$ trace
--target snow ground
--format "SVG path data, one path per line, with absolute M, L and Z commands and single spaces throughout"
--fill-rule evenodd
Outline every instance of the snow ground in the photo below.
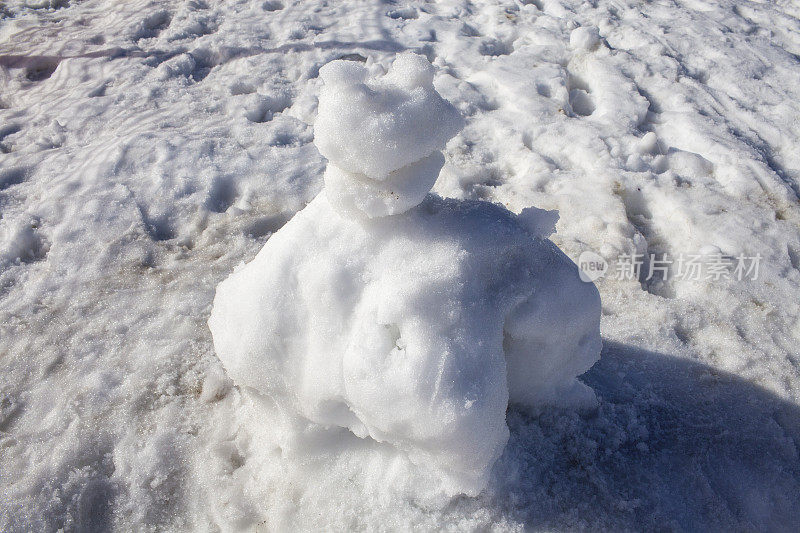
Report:
M 800 8 L 793 2 L 670 0 L 652 2 L 539 0 L 524 2 L 259 2 L 9 1 L 0 7 L 0 445 L 0 530 L 189 529 L 538 529 L 795 530 L 800 528 L 800 230 L 800 94 Z M 517 212 L 530 205 L 561 212 L 554 240 L 575 261 L 584 249 L 612 258 L 621 253 L 693 253 L 703 250 L 763 256 L 759 280 L 597 281 L 603 300 L 604 357 L 585 377 L 602 401 L 592 416 L 551 410 L 536 419 L 512 406 L 508 418 L 512 438 L 486 492 L 477 498 L 438 499 L 411 485 L 385 486 L 394 474 L 378 450 L 334 454 L 301 464 L 283 460 L 265 442 L 245 398 L 227 380 L 214 354 L 206 324 L 215 287 L 238 263 L 252 259 L 266 240 L 321 189 L 324 161 L 311 143 L 320 66 L 342 55 L 386 65 L 402 49 L 425 53 L 437 67 L 436 86 L 466 117 L 467 127 L 448 145 L 446 165 L 434 190 L 445 197 L 493 200 Z

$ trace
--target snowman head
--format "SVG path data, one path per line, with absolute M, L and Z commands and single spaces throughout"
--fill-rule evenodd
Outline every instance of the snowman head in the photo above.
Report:
M 370 78 L 367 70 L 362 64 L 350 61 L 333 61 L 320 69 L 320 75 L 324 83 L 319 100 L 319 112 L 314 128 L 316 145 L 323 156 L 341 170 L 375 180 L 384 180 L 393 172 L 418 161 L 444 148 L 446 142 L 462 128 L 463 121 L 458 111 L 438 94 L 433 85 L 434 69 L 425 57 L 410 52 L 398 55 L 388 72 L 383 76 Z

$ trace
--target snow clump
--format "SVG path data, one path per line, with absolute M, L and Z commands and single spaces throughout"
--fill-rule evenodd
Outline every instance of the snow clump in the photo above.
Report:
M 377 446 L 390 445 L 396 454 L 434 475 L 445 494 L 477 494 L 487 485 L 491 468 L 502 452 L 509 435 L 505 417 L 508 402 L 522 403 L 535 411 L 549 405 L 590 408 L 595 402 L 594 392 L 575 378 L 597 362 L 600 350 L 600 299 L 594 284 L 581 282 L 576 265 L 549 240 L 557 216 L 531 207 L 518 216 L 489 202 L 451 200 L 428 194 L 443 164 L 442 148 L 463 124 L 458 112 L 434 90 L 432 66 L 421 56 L 401 54 L 384 78 L 370 81 L 363 66 L 347 61 L 332 62 L 319 71 L 324 81 L 314 142 L 329 160 L 324 191 L 271 238 L 255 259 L 219 284 L 209 322 L 218 356 L 234 382 L 296 422 L 269 428 L 287 454 L 291 445 L 309 434 L 309 424 L 335 435 L 344 428 Z

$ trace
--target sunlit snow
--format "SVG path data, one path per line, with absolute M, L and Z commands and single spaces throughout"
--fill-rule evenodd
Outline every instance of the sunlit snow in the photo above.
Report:
M 212 1 L 8 0 L 0 6 L 0 531 L 14 531 L 581 530 L 799 530 L 800 517 L 800 8 L 790 0 L 576 1 Z M 603 349 L 596 364 L 578 379 L 596 395 L 595 405 L 582 409 L 524 398 L 534 377 L 516 372 L 505 382 L 512 400 L 501 428 L 448 433 L 442 423 L 422 429 L 458 437 L 420 459 L 404 413 L 419 403 L 380 405 L 382 399 L 414 396 L 390 387 L 425 385 L 425 381 L 370 380 L 369 359 L 355 359 L 364 411 L 349 416 L 335 400 L 324 431 L 241 386 L 216 354 L 208 323 L 217 286 L 273 246 L 288 258 L 305 258 L 309 274 L 280 287 L 263 278 L 259 290 L 296 290 L 305 308 L 325 311 L 308 319 L 339 320 L 350 277 L 324 278 L 345 271 L 364 274 L 350 294 L 398 290 L 385 309 L 358 310 L 388 327 L 347 338 L 364 339 L 363 353 L 402 350 L 408 329 L 401 325 L 405 311 L 426 314 L 424 324 L 444 324 L 447 316 L 423 305 L 456 290 L 466 262 L 445 260 L 481 243 L 485 262 L 510 293 L 527 286 L 501 256 L 524 233 L 550 237 L 537 241 L 564 265 L 585 262 L 600 293 Z M 328 89 L 324 66 L 341 58 L 349 63 L 392 110 L 403 106 L 409 86 L 432 85 L 464 123 L 432 136 L 412 105 L 404 150 L 383 152 L 386 131 L 364 127 L 318 151 L 314 142 L 319 100 Z M 486 457 L 487 434 L 506 445 L 471 492 L 457 482 L 443 491 L 435 468 L 464 471 L 464 457 Z M 382 237 L 425 228 L 432 240 L 405 243 L 426 263 L 404 263 L 398 243 L 361 232 L 370 223 Z M 505 325 L 504 358 L 514 353 L 514 322 L 488 315 L 460 339 L 474 340 Z M 378 82 L 405 51 L 424 56 L 434 68 Z M 565 340 L 598 302 L 590 297 L 584 315 L 568 313 L 547 326 Z M 322 393 L 342 368 L 314 368 L 308 391 Z M 414 268 L 419 281 L 442 280 L 408 301 Z M 343 262 L 313 265 L 310 258 L 317 245 Z M 264 366 L 252 371 L 252 379 L 286 377 Z M 394 183 L 405 185 L 398 203 L 385 195 Z M 370 146 L 373 159 L 346 156 Z M 275 322 L 294 318 L 269 308 Z M 397 279 L 383 261 L 398 261 Z M 371 246 L 376 255 L 347 254 Z M 494 279 L 469 272 L 468 281 Z M 560 314 L 557 304 L 541 320 Z

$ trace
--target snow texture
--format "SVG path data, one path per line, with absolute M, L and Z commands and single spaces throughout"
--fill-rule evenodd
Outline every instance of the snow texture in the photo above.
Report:
M 567 531 L 800 531 L 800 137 L 800 8 L 793 1 L 685 0 L 649 2 L 556 0 L 320 1 L 95 0 L 6 0 L 0 7 L 0 531 L 317 531 L 322 530 Z M 398 455 L 394 446 L 293 421 L 232 384 L 214 352 L 207 324 L 215 287 L 241 263 L 251 261 L 274 233 L 323 190 L 326 161 L 313 144 L 322 66 L 344 57 L 367 68 L 367 84 L 382 78 L 403 51 L 424 55 L 434 66 L 433 87 L 464 116 L 465 127 L 441 149 L 446 160 L 432 191 L 445 199 L 493 201 L 522 216 L 531 205 L 559 213 L 560 219 L 537 212 L 531 232 L 547 235 L 573 262 L 588 249 L 612 262 L 622 254 L 691 254 L 706 251 L 762 257 L 758 280 L 606 277 L 596 282 L 602 301 L 603 357 L 580 379 L 596 392 L 599 406 L 591 414 L 546 407 L 538 414 L 512 403 L 508 410 L 509 441 L 479 497 L 441 498 L 433 481 Z M 275 445 L 275 434 L 296 435 L 304 427 L 295 456 Z

